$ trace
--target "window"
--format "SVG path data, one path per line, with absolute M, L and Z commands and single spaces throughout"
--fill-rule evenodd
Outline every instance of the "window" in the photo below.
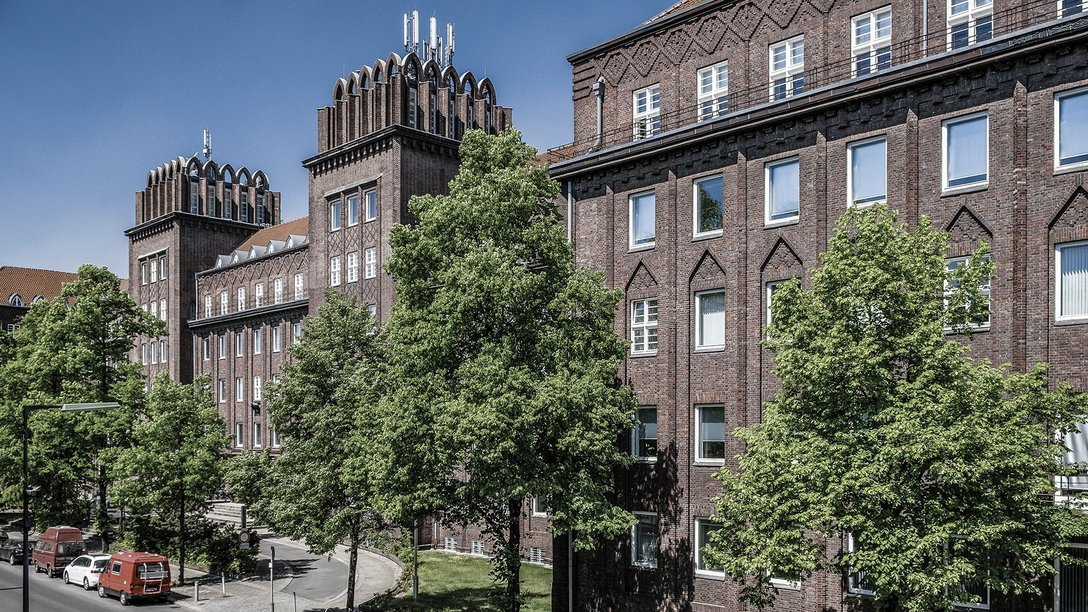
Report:
M 199 214 L 200 210 L 199 178 L 197 173 L 197 169 L 195 167 L 190 169 L 189 188 L 189 212 L 192 214 Z
M 656 236 L 656 197 L 654 192 L 633 195 L 629 199 L 629 245 L 630 249 L 649 248 L 655 246 Z
M 305 298 L 303 273 L 296 273 L 293 278 L 294 286 L 294 300 L 300 300 Z
M 699 121 L 704 121 L 716 118 L 727 113 L 729 104 L 728 99 L 728 62 L 721 63 L 699 70 L 698 77 L 699 92 L 698 96 L 699 110 Z
M 238 422 L 235 427 L 235 446 L 238 448 L 242 448 L 244 443 L 244 423 Z
M 150 344 L 150 364 L 157 364 L 158 360 L 157 355 L 157 342 L 153 341 Z
M 784 161 L 769 163 L 765 166 L 766 197 L 765 218 L 765 223 L 769 225 L 796 221 L 799 217 L 799 161 L 796 157 Z
M 167 259 L 166 255 L 162 255 L 159 259 L 160 280 L 165 281 L 167 276 Z
M 141 285 L 148 285 L 148 265 L 146 261 L 140 263 L 140 271 Z
M 639 460 L 650 461 L 655 461 L 657 453 L 657 408 L 653 406 L 638 407 L 635 412 L 635 417 L 638 423 L 632 430 L 631 445 L 631 454 Z
M 341 283 L 341 278 L 340 273 L 341 267 L 340 256 L 334 256 L 330 258 L 330 286 L 339 286 Z
M 160 319 L 164 321 L 168 320 L 167 319 L 167 314 L 166 301 L 167 300 L 163 299 L 159 301 L 159 305 Z
M 158 318 L 158 303 L 153 300 L 150 304 L 150 313 L 153 318 Z
M 154 283 L 158 281 L 158 269 L 152 260 L 150 267 L 150 283 Z
M 259 179 L 258 181 L 258 189 L 256 195 L 256 204 L 255 211 L 256 221 L 258 225 L 265 225 L 265 195 L 262 190 Z
M 365 221 L 372 221 L 376 219 L 377 215 L 377 190 L 369 190 L 364 193 L 364 196 L 366 205 L 365 216 Z
M 243 222 L 248 222 L 249 217 L 248 200 L 248 188 L 243 184 L 240 188 L 240 220 Z
M 225 379 L 221 378 L 218 381 L 218 399 L 219 403 L 225 403 L 227 394 L 226 389 L 226 383 Z
M 297 344 L 301 341 L 302 337 L 302 325 L 301 321 L 293 321 L 292 324 L 292 340 L 293 344 Z
M 660 86 L 656 84 L 633 92 L 633 136 L 635 140 L 651 137 L 661 132 L 660 115 Z
M 531 501 L 531 508 L 532 516 L 537 517 L 546 517 L 548 513 L 547 510 L 547 504 L 545 496 L 534 496 Z
M 141 343 L 141 361 L 142 365 L 147 365 L 149 361 L 148 358 L 148 348 L 147 343 Z
M 803 92 L 805 80 L 804 71 L 804 39 L 802 35 L 794 38 L 771 45 L 769 49 L 770 100 L 781 100 Z
M 643 568 L 657 568 L 658 538 L 658 515 L 651 513 L 633 512 L 637 522 L 631 527 L 631 562 L 633 566 Z
M 652 355 L 656 354 L 658 346 L 657 330 L 658 326 L 658 308 L 656 299 L 635 300 L 631 304 L 631 334 L 632 346 L 631 351 L 633 355 Z
M 341 201 L 338 199 L 331 202 L 329 206 L 329 230 L 333 231 L 340 230 L 342 221 L 341 218 L 341 207 L 342 209 Z
M 212 300 L 211 295 L 204 295 L 204 316 L 209 319 L 213 314 Z
M 262 440 L 261 423 L 255 421 L 253 424 L 253 443 L 252 441 L 253 448 L 260 448 L 262 445 Z
M 1084 135 L 1088 129 L 1088 88 L 1055 95 L 1056 128 L 1055 133 L 1055 168 L 1081 167 L 1088 164 L 1088 139 Z
M 235 344 L 235 357 L 242 357 L 244 353 L 244 342 L 245 338 L 244 334 L 244 330 L 238 330 L 234 332 Z
M 254 298 L 255 308 L 260 308 L 264 306 L 264 283 L 256 283 L 254 290 Z
M 253 390 L 252 399 L 255 401 L 260 401 L 262 398 L 262 380 L 260 376 L 253 376 Z
M 770 327 L 772 323 L 772 312 L 773 294 L 787 281 L 771 281 L 766 283 L 766 327 Z
M 360 205 L 360 200 L 358 195 L 353 195 L 348 198 L 348 226 L 354 226 L 359 223 Z
M 229 312 L 228 301 L 228 296 L 226 291 L 221 291 L 220 296 L 220 315 L 225 315 Z
M 240 312 L 244 311 L 246 308 L 246 287 L 239 287 L 237 290 L 237 311 Z
M 281 328 L 279 324 L 271 327 L 271 336 L 272 352 L 281 352 Z
M 993 35 L 992 8 L 992 0 L 949 0 L 948 11 L 948 42 L 950 49 L 958 49 L 979 42 L 990 40 Z
M 987 312 L 985 321 L 971 322 L 971 328 L 988 328 L 990 324 L 989 304 L 990 300 L 990 281 L 987 279 L 979 283 L 979 291 L 987 305 Z M 952 272 L 961 266 L 967 265 L 970 261 L 970 257 L 957 257 L 946 260 L 946 272 Z M 957 286 L 957 281 L 950 279 L 946 279 L 944 283 L 943 293 L 944 297 L 944 307 L 948 308 L 949 304 L 949 300 Z M 985 257 L 989 260 L 989 255 Z
M 358 267 L 359 263 L 357 250 L 347 254 L 347 282 L 356 282 L 358 279 Z
M 235 402 L 243 402 L 245 393 L 244 386 L 244 379 L 241 377 L 235 377 Z
M 222 334 L 218 336 L 218 359 L 225 359 L 227 350 L 226 346 L 227 344 L 226 334 Z
M 277 305 L 283 303 L 283 282 L 282 278 L 278 278 L 274 280 L 273 303 Z
M 695 519 L 695 561 L 696 573 L 699 574 L 719 578 L 724 578 L 725 574 L 723 565 L 712 566 L 708 564 L 704 557 L 703 549 L 710 543 L 709 538 L 710 534 L 721 529 L 723 525 L 711 522 L 707 519 Z
M 695 293 L 696 311 L 696 350 L 719 350 L 724 348 L 725 342 L 725 292 L 720 290 Z
M 167 341 L 164 339 L 159 341 L 160 355 L 160 363 L 165 364 L 167 363 Z
M 694 182 L 693 194 L 693 237 L 717 236 L 722 234 L 724 209 L 723 180 L 721 176 L 716 176 Z
M 377 267 L 376 262 L 376 247 L 370 247 L 365 250 L 365 278 L 369 279 L 376 277 L 376 271 Z
M 262 328 L 254 328 L 253 331 L 253 353 L 256 355 L 261 354 L 263 349 L 262 334 Z
M 890 6 L 872 12 L 857 16 L 852 19 L 852 42 L 853 76 L 857 77 L 866 75 L 876 71 L 885 69 L 891 66 L 891 45 L 892 11 Z
M 202 340 L 202 360 L 210 360 L 210 338 L 204 337 Z
M 883 136 L 850 144 L 847 149 L 848 157 L 848 206 L 866 206 L 876 203 L 886 202 L 887 168 L 887 141 Z
M 1059 0 L 1059 17 L 1066 17 L 1076 15 L 1082 13 L 1084 10 L 1084 0 Z
M 944 137 L 944 189 L 952 189 L 986 184 L 988 180 L 988 115 L 984 113 L 946 121 L 943 125 Z
M 696 414 L 696 461 L 717 464 L 724 464 L 725 456 L 725 426 L 724 407 L 720 405 L 714 406 L 697 406 L 695 410 Z
M 269 428 L 270 436 L 270 443 L 273 448 L 278 448 L 282 445 L 280 437 L 278 433 L 274 428 Z
M 870 596 L 875 595 L 875 589 L 871 577 L 867 572 L 856 571 L 851 568 L 847 568 L 847 589 L 850 593 L 859 595 Z M 853 553 L 858 551 L 857 542 L 854 534 L 847 534 L 847 553 Z
M 1056 286 L 1055 290 L 1056 306 L 1055 312 L 1057 320 L 1085 319 L 1088 315 L 1088 241 L 1058 245 L 1055 250 Z

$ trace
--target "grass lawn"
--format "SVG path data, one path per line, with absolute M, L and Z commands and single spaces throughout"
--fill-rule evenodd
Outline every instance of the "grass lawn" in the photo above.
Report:
M 426 552 L 419 555 L 420 588 L 418 600 L 413 601 L 410 594 L 397 598 L 390 603 L 389 609 L 405 611 L 440 611 L 499 610 L 494 604 L 491 595 L 495 586 L 489 575 L 491 565 L 487 559 L 437 552 Z M 552 570 L 534 565 L 523 564 L 521 573 L 524 602 L 522 610 L 526 612 L 545 612 L 551 610 L 551 594 Z

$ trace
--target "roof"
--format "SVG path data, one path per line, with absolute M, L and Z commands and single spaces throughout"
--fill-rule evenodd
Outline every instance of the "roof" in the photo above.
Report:
M 25 305 L 29 307 L 32 302 L 39 296 L 47 300 L 52 300 L 60 295 L 64 284 L 77 280 L 77 273 L 10 266 L 1 266 L 0 271 L 0 299 L 6 304 L 13 294 L 19 294 Z
M 552 164 L 571 159 L 575 156 L 575 148 L 573 143 L 568 144 L 552 148 L 540 153 L 536 156 L 536 160 L 548 164 Z
M 273 240 L 286 241 L 293 235 L 297 235 L 304 236 L 308 235 L 308 216 L 264 228 L 252 235 L 245 241 L 234 249 L 237 251 L 247 250 L 254 245 L 265 247 Z
M 167 557 L 155 553 L 143 552 L 119 552 L 113 554 L 112 558 L 133 563 L 167 561 Z
M 614 47 L 641 39 L 648 36 L 652 33 L 660 31 L 695 14 L 710 10 L 731 0 L 679 0 L 663 11 L 634 29 L 587 48 L 578 51 L 567 56 L 567 60 L 572 64 L 576 64 L 591 56 L 601 53 Z
M 704 0 L 680 0 L 662 12 L 649 19 L 646 23 L 650 23 L 673 14 L 684 10 Z

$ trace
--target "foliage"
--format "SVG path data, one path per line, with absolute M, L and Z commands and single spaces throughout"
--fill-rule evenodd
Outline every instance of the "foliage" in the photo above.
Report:
M 240 550 L 237 531 L 231 526 L 217 524 L 204 518 L 195 518 L 187 525 L 186 536 L 187 565 L 207 568 L 210 573 L 225 573 L 229 576 L 241 576 L 250 575 L 257 569 L 258 533 L 250 533 L 255 546 L 248 550 Z M 180 542 L 177 526 L 173 519 L 155 514 L 131 516 L 126 520 L 125 530 L 117 544 L 123 549 L 156 552 L 176 561 L 180 556 Z
M 558 188 L 514 129 L 495 137 L 469 131 L 462 142 L 460 174 L 450 183 L 449 195 L 414 196 L 408 205 L 418 224 L 392 228 L 393 255 L 388 264 L 399 295 L 384 333 L 388 363 L 388 389 L 381 399 L 373 431 L 360 427 L 373 451 L 361 457 L 378 482 L 375 500 L 381 510 L 405 523 L 438 511 L 451 521 L 478 523 L 501 544 L 495 565 L 497 576 L 508 584 L 503 608 L 517 608 L 518 523 L 526 498 L 543 495 L 551 510 L 553 531 L 574 530 L 578 549 L 590 548 L 599 536 L 613 536 L 627 530 L 633 518 L 611 502 L 615 470 L 631 459 L 616 444 L 617 433 L 631 425 L 632 394 L 616 382 L 616 372 L 627 346 L 612 330 L 618 293 L 604 289 L 601 275 L 577 268 L 554 206 Z
M 373 330 L 374 324 L 365 307 L 335 289 L 330 289 L 318 313 L 306 320 L 302 341 L 290 348 L 282 380 L 271 385 L 268 391 L 268 415 L 282 441 L 282 453 L 274 462 L 260 456 L 236 460 L 230 469 L 230 480 L 235 499 L 251 505 L 254 513 L 280 533 L 298 539 L 305 539 L 312 553 L 325 554 L 347 539 L 355 560 L 363 532 L 370 527 L 366 479 L 359 473 L 351 473 L 344 468 L 351 452 L 350 443 L 357 416 L 375 402 L 380 380 L 381 356 Z M 353 604 L 354 562 L 349 567 L 348 605 Z
M 723 529 L 712 534 L 706 557 L 744 585 L 744 597 L 760 606 L 774 600 L 770 577 L 804 578 L 821 569 L 848 573 L 874 591 L 876 609 L 922 611 L 949 610 L 955 601 L 971 601 L 964 585 L 982 585 L 1007 594 L 1037 591 L 1036 578 L 1050 573 L 1070 536 L 1085 533 L 1082 517 L 1065 505 L 1054 505 L 1052 477 L 1065 450 L 1058 433 L 1070 432 L 1086 410 L 1085 401 L 1063 384 L 1051 391 L 1043 365 L 1021 374 L 970 358 L 968 346 L 945 338 L 945 328 L 962 328 L 983 313 L 986 304 L 977 287 L 992 274 L 992 266 L 977 252 L 969 266 L 950 275 L 957 292 L 943 308 L 946 238 L 925 220 L 908 232 L 885 207 L 847 213 L 840 221 L 808 291 L 793 281 L 773 295 L 774 318 L 766 343 L 773 352 L 782 389 L 766 407 L 763 423 L 736 430 L 746 447 L 737 471 L 727 468 L 718 473 L 725 489 L 717 504 Z M 840 553 L 837 544 L 850 534 L 857 545 Z
M 434 611 L 457 611 L 498 610 L 491 602 L 494 585 L 489 578 L 488 563 L 483 559 L 437 552 L 420 553 L 420 594 L 417 601 L 409 597 L 401 597 L 387 601 L 376 602 L 381 610 L 400 610 L 417 612 Z M 534 565 L 524 565 L 521 569 L 521 587 L 525 602 L 523 609 L 527 612 L 543 612 L 551 610 L 551 592 L 552 570 Z

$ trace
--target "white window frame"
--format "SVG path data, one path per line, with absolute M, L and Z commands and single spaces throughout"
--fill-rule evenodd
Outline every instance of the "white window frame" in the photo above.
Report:
M 217 335 L 218 340 L 217 359 L 225 359 L 227 354 L 227 338 L 225 333 Z
M 847 575 L 847 591 L 852 594 L 861 596 L 870 597 L 875 595 L 875 591 L 871 589 L 866 589 L 859 586 L 858 572 L 853 571 L 851 566 L 846 569 Z M 847 552 L 856 552 L 857 546 L 853 533 L 847 533 Z
M 358 194 L 355 194 L 347 197 L 348 207 L 348 227 L 359 225 L 360 213 L 360 198 Z
M 377 247 L 370 247 L 365 250 L 365 262 L 364 275 L 366 279 L 375 278 L 377 269 Z
M 852 73 L 853 77 L 865 76 L 891 67 L 892 59 L 892 38 L 893 16 L 891 4 L 854 17 L 851 21 L 851 43 Z M 868 28 L 868 41 L 858 43 L 859 29 L 863 26 Z M 886 16 L 888 22 L 886 35 L 879 36 L 879 26 L 881 19 Z M 866 58 L 869 62 L 866 72 L 859 72 L 858 62 Z M 881 60 L 885 55 L 887 59 Z
M 253 377 L 253 382 L 252 397 L 253 401 L 260 401 L 263 399 L 262 390 L 262 377 L 258 375 Z
M 280 325 L 278 324 L 271 327 L 271 338 L 272 352 L 275 353 L 281 352 L 282 344 L 282 331 Z
M 275 428 L 271 427 L 269 428 L 270 436 L 270 444 L 272 448 L 279 448 L 283 445 L 281 439 Z
M 633 140 L 639 140 L 652 137 L 661 133 L 661 99 L 660 84 L 656 83 L 632 92 L 632 106 Z
M 365 208 L 365 222 L 373 221 L 377 218 L 378 208 L 377 189 L 371 189 L 364 192 L 363 197 Z
M 229 310 L 229 300 L 228 296 L 227 291 L 224 290 L 220 292 L 220 316 L 228 314 Z
M 158 269 L 153 260 L 150 263 L 150 283 L 156 283 L 158 280 Z
M 884 135 L 874 137 L 852 142 L 847 145 L 847 161 L 846 165 L 847 177 L 847 207 L 866 208 L 876 204 L 886 204 L 888 199 L 887 188 L 887 170 L 888 150 L 887 137 Z M 870 200 L 865 202 L 856 202 L 854 196 L 854 173 L 852 169 L 856 149 L 872 144 L 883 141 L 885 146 L 884 165 L 884 193 L 882 198 Z
M 262 354 L 263 350 L 262 333 L 262 328 L 258 327 L 255 327 L 252 333 L 253 337 L 252 341 L 253 349 L 253 354 L 256 355 Z
M 953 28 L 959 25 L 967 24 L 968 44 L 955 49 L 961 49 L 969 47 L 979 42 L 978 33 L 979 20 L 989 18 L 990 31 L 982 41 L 991 40 L 993 36 L 993 0 L 966 0 L 967 10 L 955 15 L 953 13 L 953 5 L 957 3 L 956 0 L 948 0 L 946 4 L 947 26 L 947 50 L 953 50 Z
M 341 218 L 342 214 L 342 202 L 340 198 L 337 198 L 329 203 L 329 232 L 340 230 L 342 226 L 342 222 Z
M 246 310 L 246 288 L 243 286 L 237 288 L 237 311 L 242 312 Z
M 723 416 L 723 438 L 724 450 L 723 454 L 728 455 L 728 443 L 727 420 L 724 404 L 699 404 L 694 407 L 694 454 L 695 452 L 694 463 L 697 465 L 713 465 L 717 466 L 725 464 L 725 457 L 719 458 L 703 457 L 701 412 L 705 409 L 721 409 Z
M 770 227 L 795 223 L 799 221 L 801 196 L 800 197 L 801 183 L 800 156 L 794 156 L 787 158 L 765 163 L 764 167 L 765 181 L 764 187 L 765 203 L 765 227 Z M 797 210 L 792 216 L 776 219 L 772 219 L 771 213 L 772 207 L 772 183 L 771 178 L 773 168 L 787 165 L 789 164 L 796 164 L 798 169 L 798 181 Z
M 535 496 L 530 499 L 531 513 L 532 517 L 547 517 L 548 515 L 546 500 L 543 496 Z
M 254 300 L 255 308 L 260 308 L 264 306 L 264 282 L 259 282 L 255 284 L 254 291 Z
M 226 399 L 227 395 L 226 390 L 226 380 L 223 378 L 218 378 L 218 403 L 226 403 Z
M 140 265 L 140 269 L 141 285 L 148 285 L 148 261 L 141 261 Z
M 341 269 L 340 256 L 337 255 L 330 257 L 329 270 L 329 282 L 330 286 L 341 286 Z
M 235 448 L 244 448 L 244 423 L 240 422 L 236 422 L 235 429 Z
M 631 300 L 630 305 L 631 321 L 630 326 L 631 332 L 631 356 L 651 356 L 657 354 L 660 339 L 658 338 L 657 331 L 659 327 L 659 319 L 658 300 L 653 298 Z M 636 330 L 643 330 L 643 348 L 639 348 L 635 338 Z M 636 313 L 636 304 L 642 304 L 643 308 L 642 321 L 638 320 Z M 652 329 L 655 340 L 653 348 L 650 348 L 650 333 Z M 651 317 L 651 305 L 652 307 L 652 320 Z
M 702 547 L 700 543 L 706 532 L 707 527 L 713 527 L 722 528 L 722 524 L 713 522 L 708 518 L 696 518 L 694 522 L 694 571 L 696 575 L 704 578 L 725 579 L 725 573 L 724 568 L 720 571 L 701 568 L 703 561 Z
M 1055 289 L 1055 308 L 1054 312 L 1056 321 L 1088 321 L 1088 312 L 1072 314 L 1067 315 L 1063 313 L 1062 306 L 1062 295 L 1061 264 L 1062 252 L 1067 249 L 1076 248 L 1088 248 L 1088 240 L 1069 242 L 1055 245 L 1055 265 L 1054 269 Z
M 771 44 L 768 48 L 769 86 L 769 99 L 773 101 L 787 99 L 804 91 L 805 85 L 804 62 L 804 36 L 800 35 L 792 38 Z M 775 68 L 775 54 L 781 49 L 784 53 L 784 61 L 781 67 Z M 785 88 L 781 95 L 777 94 L 778 81 L 782 81 L 781 85 Z M 800 62 L 795 61 L 798 47 L 800 50 Z
M 252 448 L 256 449 L 262 447 L 262 440 L 261 423 L 258 421 L 254 421 L 252 424 Z
M 292 343 L 297 344 L 301 341 L 302 337 L 302 321 L 292 321 Z
M 638 526 L 642 522 L 638 520 L 632 525 L 630 533 L 630 563 L 632 567 L 643 569 L 656 569 L 658 566 L 658 558 L 660 555 L 660 520 L 658 514 L 653 512 L 633 511 L 637 520 L 640 517 L 653 517 L 657 532 L 654 536 L 656 549 L 653 562 L 641 562 L 636 561 L 637 557 L 638 541 Z
M 728 91 L 728 61 L 723 61 L 700 69 L 697 74 L 698 102 L 699 113 L 698 122 L 707 121 L 723 116 L 728 113 L 729 106 Z
M 695 306 L 694 310 L 695 314 L 695 334 L 693 339 L 693 343 L 696 351 L 701 352 L 723 351 L 725 346 L 725 289 L 712 289 L 695 292 L 694 297 Z M 723 336 L 721 344 L 701 344 L 702 326 L 702 318 L 703 299 L 713 294 L 720 294 L 723 300 L 722 323 Z
M 304 283 L 304 277 L 302 273 L 295 273 L 293 278 L 294 286 L 294 300 L 300 300 L 305 298 Z
M 636 462 L 643 463 L 653 463 L 657 461 L 657 455 L 641 455 L 639 451 L 639 443 L 643 438 L 640 436 L 642 420 L 638 418 L 638 413 L 645 410 L 653 410 L 655 414 L 655 427 L 657 427 L 657 414 L 658 410 L 657 406 L 649 405 L 636 407 L 636 420 L 639 424 L 634 426 L 631 430 L 630 451 Z M 656 448 L 656 441 L 660 438 L 654 437 Z
M 276 278 L 273 282 L 273 289 L 274 287 L 273 296 L 273 304 L 279 305 L 283 302 L 283 278 Z
M 776 280 L 774 281 L 769 281 L 765 283 L 765 297 L 766 301 L 765 318 L 765 328 L 769 328 L 772 323 L 772 318 L 773 314 L 772 309 L 772 303 L 773 293 L 787 280 Z
M 160 364 L 166 364 L 168 355 L 167 346 L 167 340 L 163 339 L 159 341 L 160 353 Z
M 1085 0 L 1074 0 L 1069 4 L 1073 5 L 1069 7 L 1065 7 L 1066 3 L 1065 0 L 1058 0 L 1058 18 L 1064 18 L 1070 16 L 1083 14 L 1088 9 L 1088 5 L 1085 4 Z
M 1088 86 L 1060 92 L 1054 94 L 1054 119 L 1053 123 L 1054 143 L 1054 167 L 1056 171 L 1088 168 L 1088 155 L 1083 155 L 1084 159 L 1064 164 L 1061 163 L 1060 153 L 1061 135 L 1060 127 L 1061 125 L 1061 108 L 1060 103 L 1063 98 L 1081 96 L 1088 96 Z M 1083 127 L 1083 132 L 1088 132 L 1088 124 Z
M 160 319 L 163 321 L 166 321 L 168 317 L 166 305 L 166 300 L 162 298 L 159 302 Z
M 979 291 L 985 298 L 987 302 L 987 318 L 984 323 L 970 324 L 969 327 L 975 330 L 986 330 L 990 328 L 992 319 L 991 280 L 987 280 L 980 284 Z M 970 260 L 970 256 L 946 258 L 946 272 L 952 271 L 952 264 L 963 265 L 967 265 Z M 948 309 L 948 300 L 954 290 L 946 279 L 943 284 L 943 298 L 944 308 Z M 987 255 L 983 257 L 988 260 L 991 256 Z
M 235 377 L 235 402 L 243 402 L 245 394 L 244 379 L 243 377 Z
M 949 119 L 942 122 L 942 188 L 945 193 L 956 192 L 963 190 L 974 190 L 988 187 L 990 160 L 989 152 L 990 140 L 989 136 L 990 130 L 988 115 L 988 111 L 983 111 Z M 949 158 L 948 154 L 949 146 L 949 127 L 960 123 L 964 123 L 980 119 L 985 119 L 986 127 L 985 131 L 986 137 L 986 176 L 984 180 L 952 186 L 949 183 L 948 169 Z
M 159 257 L 159 261 L 160 279 L 165 282 L 167 279 L 167 256 L 164 254 Z
M 235 331 L 234 335 L 235 343 L 235 357 L 238 358 L 244 356 L 245 336 L 244 329 Z
M 656 246 L 656 191 L 646 191 L 641 193 L 631 194 L 628 198 L 628 208 L 629 250 L 633 251 L 651 249 Z M 654 234 L 653 238 L 645 242 L 636 244 L 635 239 L 635 227 L 634 218 L 635 202 L 648 196 L 652 197 L 654 202 Z
M 347 254 L 347 283 L 356 282 L 358 279 L 358 270 L 359 264 L 358 251 L 352 251 Z
M 204 312 L 205 318 L 211 318 L 213 315 L 212 296 L 209 294 L 204 294 Z
M 202 337 L 202 360 L 206 361 L 210 360 L 210 337 Z
M 149 364 L 149 358 L 148 360 L 149 351 L 147 343 L 141 343 L 141 364 L 145 366 Z
M 700 178 L 693 181 L 692 192 L 692 221 L 693 239 L 699 239 L 722 236 L 724 227 L 724 214 L 725 186 L 724 177 L 720 174 Z M 722 184 L 722 201 L 720 202 L 722 218 L 723 229 L 700 231 L 699 226 L 700 219 L 699 208 L 700 201 L 699 194 L 701 185 L 713 181 L 720 181 Z
M 150 303 L 150 315 L 154 318 L 159 318 L 158 309 L 158 302 L 152 300 Z

